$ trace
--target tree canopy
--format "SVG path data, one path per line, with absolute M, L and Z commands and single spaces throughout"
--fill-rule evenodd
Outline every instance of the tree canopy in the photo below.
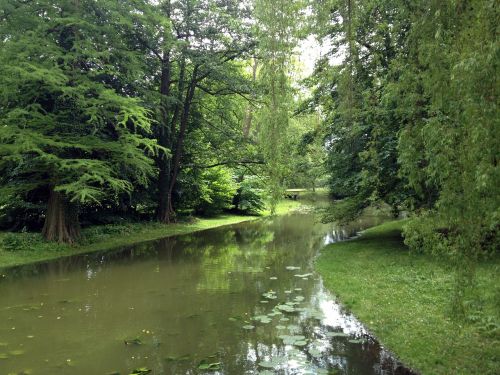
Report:
M 498 252 L 499 208 L 499 112 L 498 107 L 499 11 L 495 1 L 278 0 L 237 1 L 233 0 L 28 1 L 4 0 L 0 7 L 0 226 L 11 230 L 40 229 L 48 240 L 77 242 L 80 226 L 119 220 L 156 220 L 165 224 L 193 214 L 214 215 L 228 209 L 252 213 L 262 210 L 266 201 L 272 211 L 286 188 L 316 187 L 325 181 L 332 198 L 337 201 L 324 219 L 350 221 L 368 206 L 386 203 L 395 214 L 405 211 L 410 218 L 405 227 L 405 242 L 414 250 L 444 255 L 463 265 Z M 313 36 L 322 52 L 311 75 L 300 80 L 298 60 L 302 43 Z

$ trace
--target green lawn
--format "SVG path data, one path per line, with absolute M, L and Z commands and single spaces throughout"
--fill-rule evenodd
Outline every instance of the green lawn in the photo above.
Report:
M 117 224 L 90 227 L 82 230 L 82 239 L 79 244 L 74 246 L 58 244 L 45 241 L 39 233 L 19 233 L 9 234 L 5 232 L 0 232 L 0 268 L 43 261 L 71 255 L 106 250 L 122 246 L 165 237 L 193 232 L 256 219 L 270 214 L 267 210 L 260 216 L 226 215 L 221 215 L 214 218 L 198 218 L 189 223 L 179 223 L 166 225 L 154 222 Z M 284 214 L 301 205 L 296 201 L 284 200 L 277 205 L 277 215 Z M 7 251 L 3 246 L 6 237 L 19 243 L 15 251 Z
M 379 339 L 384 345 L 395 353 L 406 364 L 424 374 L 500 374 L 500 343 L 499 339 L 500 291 L 499 260 L 480 264 L 477 270 L 477 286 L 475 307 L 467 320 L 455 321 L 450 318 L 450 294 L 453 287 L 453 273 L 445 264 L 427 256 L 410 254 L 401 237 L 402 221 L 386 223 L 368 230 L 359 238 L 325 247 L 315 266 L 323 277 L 326 285 Z

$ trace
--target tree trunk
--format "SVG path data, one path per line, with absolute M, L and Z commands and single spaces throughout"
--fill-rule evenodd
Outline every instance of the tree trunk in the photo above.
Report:
M 170 52 L 169 51 L 164 54 L 164 59 L 162 63 L 162 68 L 160 92 L 161 96 L 161 116 L 158 134 L 158 141 L 159 145 L 169 149 L 171 148 L 171 139 L 172 135 L 170 131 L 169 117 L 170 107 L 168 102 L 170 94 L 171 74 Z M 170 174 L 171 173 L 169 156 L 162 152 L 160 152 L 157 161 L 159 171 L 158 184 L 158 196 L 157 219 L 161 222 L 166 222 L 169 215 L 168 210 L 168 193 Z
M 168 105 L 169 97 L 171 94 L 170 86 L 172 82 L 171 77 L 171 70 L 170 51 L 163 60 L 164 68 L 162 72 L 160 92 L 162 95 L 162 117 L 160 121 L 160 131 L 158 135 L 158 140 L 160 145 L 167 148 L 175 155 L 173 140 L 175 133 L 181 107 L 178 103 L 181 103 L 184 90 L 185 78 L 185 62 L 184 57 L 180 63 L 177 96 L 177 102 L 173 107 Z M 170 188 L 172 175 L 172 159 L 166 157 L 158 160 L 159 173 L 158 188 L 158 194 L 157 221 L 164 223 L 169 223 L 174 214 L 172 202 L 172 193 Z
M 180 167 L 180 162 L 183 150 L 183 144 L 189 120 L 190 111 L 196 88 L 197 78 L 198 66 L 195 66 L 189 86 L 187 90 L 186 96 L 184 101 L 182 115 L 180 121 L 179 133 L 177 137 L 177 141 L 171 170 L 170 184 L 167 197 L 168 207 L 166 220 L 164 221 L 167 223 L 171 222 L 175 213 L 173 207 L 173 192 Z
M 44 226 L 42 230 L 42 234 L 48 241 L 56 241 L 60 243 L 66 243 L 73 244 L 80 236 L 80 228 L 77 209 L 74 205 L 69 204 L 62 194 L 56 191 L 51 186 L 50 193 Z
M 253 108 L 252 103 L 248 103 L 245 113 L 245 116 L 243 130 L 243 136 L 245 140 L 249 138 L 253 117 Z M 254 84 L 256 81 L 258 64 L 258 60 L 254 57 L 254 62 L 252 68 L 252 72 L 253 80 Z M 255 98 L 256 94 L 253 94 L 252 97 Z

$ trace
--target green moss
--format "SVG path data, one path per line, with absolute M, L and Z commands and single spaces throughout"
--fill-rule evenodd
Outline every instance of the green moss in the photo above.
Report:
M 39 233 L 16 233 L 0 232 L 0 269 L 7 267 L 44 261 L 72 255 L 112 249 L 122 246 L 176 235 L 190 233 L 203 230 L 257 219 L 270 214 L 266 211 L 260 216 L 222 215 L 212 218 L 200 218 L 188 223 L 178 223 L 166 225 L 154 222 L 117 224 L 89 227 L 82 231 L 82 239 L 78 245 L 72 246 L 45 241 Z M 299 206 L 300 202 L 288 201 L 283 201 L 278 204 L 277 214 L 284 214 Z M 9 238 L 8 242 L 14 244 L 19 249 L 7 249 L 2 247 L 5 238 Z
M 323 276 L 326 286 L 335 293 L 344 304 L 391 350 L 406 364 L 426 374 L 495 374 L 500 367 L 499 336 L 499 259 L 478 265 L 476 293 L 471 314 L 466 321 L 455 321 L 449 318 L 451 296 L 454 280 L 453 271 L 442 262 L 425 255 L 410 254 L 401 237 L 402 221 L 394 221 L 366 230 L 360 238 L 327 246 L 317 260 L 316 267 Z

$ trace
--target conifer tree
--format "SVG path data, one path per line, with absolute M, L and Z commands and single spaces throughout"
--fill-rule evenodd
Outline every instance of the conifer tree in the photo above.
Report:
M 138 78 L 136 57 L 125 49 L 119 32 L 112 27 L 114 3 L 88 0 L 72 1 L 58 1 L 43 0 L 34 2 L 8 2 L 3 11 L 0 29 L 0 82 L 0 207 L 14 200 L 29 201 L 39 199 L 47 202 L 43 234 L 48 240 L 73 243 L 79 236 L 78 207 L 82 205 L 99 205 L 103 200 L 116 198 L 120 194 L 132 192 L 135 184 L 146 184 L 155 170 L 151 158 L 157 149 L 155 142 L 143 136 L 150 132 L 149 113 L 135 96 L 132 83 Z

